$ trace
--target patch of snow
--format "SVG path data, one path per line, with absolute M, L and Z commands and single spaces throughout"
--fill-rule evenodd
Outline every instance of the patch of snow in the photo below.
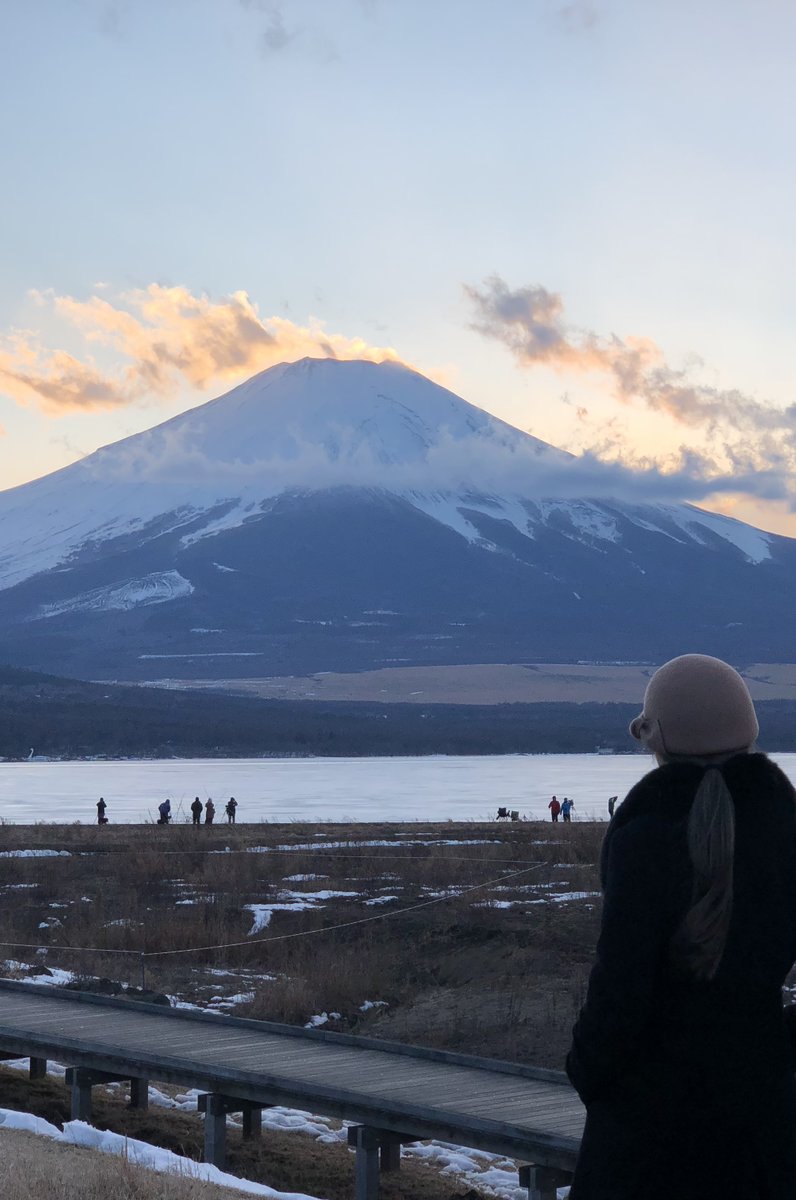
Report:
M 280 893 L 279 899 L 297 900 L 314 902 L 315 901 L 326 901 L 338 898 L 356 898 L 361 894 L 359 891 L 341 890 L 334 890 L 329 889 L 313 892 L 287 891 Z
M 216 658 L 229 658 L 252 657 L 262 656 L 264 652 L 220 652 L 167 653 L 156 653 L 142 654 L 138 655 L 138 660 L 175 659 Z
M 372 906 L 400 900 L 400 897 L 396 895 L 382 895 L 380 896 L 371 898 L 364 901 L 365 905 Z
M 338 1012 L 324 1012 L 310 1017 L 309 1021 L 305 1023 L 305 1028 L 317 1028 L 327 1023 L 331 1019 L 340 1020 L 342 1015 Z
M 562 524 L 571 526 L 579 541 L 584 537 L 592 541 L 605 541 L 615 543 L 621 541 L 621 535 L 616 523 L 615 516 L 601 505 L 585 500 L 541 500 L 535 502 L 534 507 L 538 509 L 542 522 L 548 526 L 553 521 L 557 530 L 561 530 Z
M 24 849 L 20 850 L 0 851 L 0 858 L 11 858 L 15 857 L 28 858 L 63 857 L 71 857 L 71 852 L 64 850 L 40 849 Z
M 359 1007 L 359 1011 L 366 1012 L 378 1007 L 388 1007 L 389 1003 L 382 1000 L 370 1001 L 372 1000 L 365 1000 Z
M 28 975 L 15 981 L 30 984 L 54 986 L 64 986 L 72 982 L 75 978 L 74 972 L 54 967 L 40 974 Z M 10 962 L 6 962 L 6 969 L 25 970 L 30 968 L 27 963 L 16 963 L 12 966 Z M 47 928 L 46 924 L 41 924 L 38 928 Z
M 300 874 L 284 877 L 283 876 L 283 881 L 288 882 L 302 882 L 329 878 L 329 875 L 309 873 L 310 874 Z
M 213 566 L 219 571 L 225 573 L 237 573 L 239 569 L 226 566 L 216 562 L 213 562 Z
M 159 1172 L 184 1176 L 213 1183 L 253 1195 L 269 1197 L 273 1200 L 313 1200 L 302 1193 L 284 1193 L 264 1185 L 223 1172 L 211 1164 L 197 1162 L 142 1141 L 107 1131 L 102 1131 L 82 1121 L 70 1121 L 64 1125 L 63 1133 L 58 1139 L 67 1143 L 122 1156 L 134 1164 Z
M 194 586 L 174 569 L 166 572 L 152 573 L 140 578 L 128 580 L 89 591 L 55 603 L 41 606 L 37 613 L 38 617 L 47 618 L 70 612 L 108 611 L 112 610 L 129 611 L 135 608 L 165 603 L 191 595 L 194 590 Z
M 243 906 L 245 911 L 250 911 L 253 915 L 254 920 L 248 936 L 252 936 L 269 926 L 273 913 L 280 911 L 300 911 L 319 907 L 312 903 L 297 901 L 292 901 L 283 903 L 277 902 L 265 904 L 250 904 Z

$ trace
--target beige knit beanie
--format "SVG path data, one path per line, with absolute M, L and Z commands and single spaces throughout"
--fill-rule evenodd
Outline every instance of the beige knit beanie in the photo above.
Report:
M 653 674 L 645 693 L 643 711 L 630 725 L 630 734 L 657 754 L 703 757 L 748 749 L 756 740 L 759 728 L 752 700 L 745 682 L 735 669 L 720 659 L 698 654 L 688 654 L 669 660 Z

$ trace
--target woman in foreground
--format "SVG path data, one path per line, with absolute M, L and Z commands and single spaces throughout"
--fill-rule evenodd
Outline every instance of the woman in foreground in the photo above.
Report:
M 759 726 L 745 682 L 728 664 L 707 656 L 685 655 L 662 666 L 648 683 L 643 711 L 630 728 L 660 764 L 632 789 L 611 822 L 603 847 L 601 868 L 604 896 L 602 928 L 585 1004 L 575 1027 L 566 1070 L 587 1108 L 587 1121 L 570 1200 L 796 1200 L 796 1090 L 793 1051 L 782 1004 L 782 986 L 796 958 L 796 794 L 780 769 L 754 748 Z

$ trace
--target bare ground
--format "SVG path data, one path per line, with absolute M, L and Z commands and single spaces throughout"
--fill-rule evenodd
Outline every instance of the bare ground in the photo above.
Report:
M 640 703 L 654 664 L 569 664 L 527 663 L 523 664 L 481 664 L 396 667 L 351 673 L 331 672 L 305 676 L 184 680 L 174 679 L 150 681 L 151 685 L 223 691 L 236 695 L 272 699 L 434 704 L 484 704 L 560 702 Z M 757 663 L 742 669 L 754 700 L 796 700 L 796 664 L 784 663 L 771 664 Z

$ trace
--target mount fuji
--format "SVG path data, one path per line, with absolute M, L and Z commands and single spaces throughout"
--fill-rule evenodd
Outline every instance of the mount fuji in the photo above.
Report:
M 792 607 L 796 586 L 796 542 L 684 504 L 644 504 L 590 496 L 579 460 L 491 416 L 408 368 L 392 363 L 306 359 L 268 369 L 227 394 L 33 482 L 0 493 L 0 661 L 92 679 L 231 678 L 418 664 L 591 660 L 654 661 L 691 649 L 739 661 L 793 661 Z

